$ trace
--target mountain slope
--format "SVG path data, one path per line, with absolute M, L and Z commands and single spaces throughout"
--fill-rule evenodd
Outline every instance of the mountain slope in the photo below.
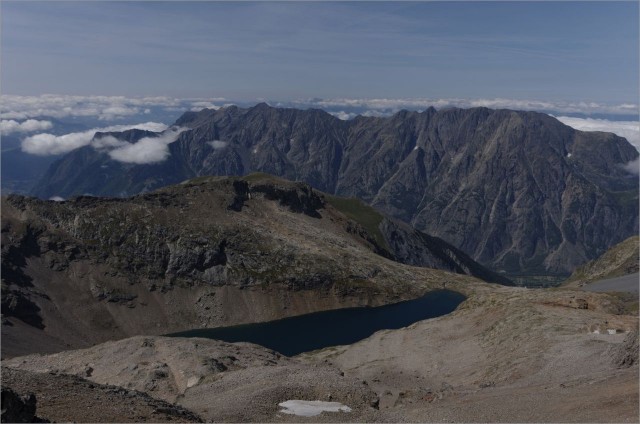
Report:
M 169 148 L 171 155 L 165 163 L 129 166 L 111 160 L 106 153 L 86 148 L 71 153 L 52 166 L 34 194 L 44 198 L 89 193 L 105 195 L 131 195 L 201 175 L 240 175 L 260 171 L 306 182 L 319 189 L 337 195 L 360 198 L 385 213 L 394 216 L 467 252 L 473 259 L 492 268 L 514 274 L 568 274 L 576 267 L 638 231 L 638 179 L 622 168 L 639 154 L 626 140 L 613 134 L 576 131 L 545 114 L 481 108 L 437 110 L 430 108 L 421 113 L 402 111 L 389 118 L 358 117 L 345 122 L 319 110 L 278 109 L 261 104 L 249 109 L 232 107 L 185 113 L 175 124 L 187 128 Z
M 631 274 L 639 272 L 639 257 L 640 253 L 639 244 L 640 238 L 637 236 L 633 236 L 616 245 L 594 260 L 587 263 L 575 270 L 567 281 L 570 282 L 574 281 L 589 282 Z
M 338 307 L 382 304 L 415 297 L 432 288 L 441 288 L 444 284 L 479 280 L 428 268 L 409 267 L 397 261 L 475 275 L 509 285 L 510 281 L 487 270 L 451 246 L 380 215 L 378 227 L 368 227 L 361 213 L 350 218 L 306 184 L 291 182 L 262 174 L 252 174 L 245 178 L 203 177 L 127 199 L 80 197 L 64 202 L 43 201 L 14 195 L 2 199 L 2 268 L 3 352 L 56 351 L 69 346 L 84 346 L 105 340 L 138 334 L 163 334 L 197 328 L 266 320 Z

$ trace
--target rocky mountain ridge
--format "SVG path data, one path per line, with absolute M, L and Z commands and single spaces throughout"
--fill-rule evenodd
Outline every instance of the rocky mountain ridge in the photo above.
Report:
M 336 195 L 359 198 L 379 209 L 453 245 L 484 265 L 513 274 L 569 274 L 573 269 L 638 231 L 638 178 L 624 169 L 624 165 L 638 158 L 638 153 L 626 140 L 613 134 L 576 131 L 546 114 L 485 108 L 436 110 L 432 107 L 422 112 L 402 111 L 388 118 L 358 117 L 344 122 L 321 110 L 280 109 L 261 104 L 245 110 L 234 106 L 184 114 L 175 125 L 190 128 L 169 145 L 170 157 L 164 162 L 145 165 L 122 164 L 111 159 L 108 154 L 86 147 L 72 152 L 52 166 L 34 193 L 43 198 L 84 194 L 123 196 L 143 192 L 202 175 L 244 175 L 257 170 L 308 183 L 313 187 Z M 116 136 L 134 143 L 140 135 L 126 134 Z
M 127 199 L 79 197 L 60 203 L 13 195 L 2 199 L 2 281 L 3 349 L 32 350 L 23 340 L 40 339 L 39 349 L 48 346 L 55 352 L 66 344 L 81 346 L 133 334 L 163 334 L 195 328 L 259 321 L 344 306 L 377 305 L 410 298 L 464 277 L 433 269 L 452 271 L 506 284 L 511 281 L 490 271 L 446 243 L 384 216 L 355 199 L 344 199 L 324 195 L 304 183 L 294 183 L 262 174 L 253 174 L 243 178 L 203 177 Z

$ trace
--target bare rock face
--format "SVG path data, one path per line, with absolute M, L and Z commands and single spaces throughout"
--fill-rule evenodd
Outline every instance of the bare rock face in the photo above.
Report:
M 1 422 L 6 423 L 20 423 L 43 422 L 49 422 L 49 421 L 36 417 L 36 396 L 32 393 L 21 396 L 12 389 L 8 387 L 3 387 L 1 394 L 2 411 L 1 412 Z
M 262 103 L 249 109 L 233 107 L 185 113 L 175 124 L 189 129 L 170 145 L 171 157 L 161 164 L 130 166 L 111 160 L 107 154 L 87 147 L 73 151 L 52 166 L 33 193 L 44 198 L 84 194 L 125 196 L 135 194 L 203 175 L 245 175 L 256 170 L 304 182 L 325 192 L 362 199 L 375 207 L 455 246 L 480 263 L 510 273 L 547 273 L 568 275 L 573 269 L 638 231 L 638 179 L 622 168 L 639 154 L 625 139 L 606 133 L 587 133 L 574 130 L 546 114 L 481 108 L 436 110 L 431 108 L 421 113 L 402 111 L 389 118 L 358 117 L 345 122 L 319 110 L 277 109 Z M 126 132 L 116 137 L 133 143 L 143 134 Z
M 638 328 L 628 333 L 623 342 L 623 343 L 614 350 L 612 360 L 615 366 L 619 368 L 627 368 L 632 366 L 638 364 L 639 352 Z

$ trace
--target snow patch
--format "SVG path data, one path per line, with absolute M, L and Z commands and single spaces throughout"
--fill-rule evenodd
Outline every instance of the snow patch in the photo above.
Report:
M 278 404 L 278 405 L 284 408 L 281 412 L 286 414 L 309 417 L 318 415 L 324 412 L 352 412 L 351 408 L 338 402 L 315 401 L 295 400 L 289 400 Z

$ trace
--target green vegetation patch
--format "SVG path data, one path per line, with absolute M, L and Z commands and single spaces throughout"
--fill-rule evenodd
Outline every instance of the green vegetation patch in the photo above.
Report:
M 389 251 L 390 250 L 379 228 L 384 216 L 367 204 L 356 198 L 344 198 L 325 194 L 326 200 L 335 208 L 349 218 L 360 224 L 373 238 L 379 246 Z

